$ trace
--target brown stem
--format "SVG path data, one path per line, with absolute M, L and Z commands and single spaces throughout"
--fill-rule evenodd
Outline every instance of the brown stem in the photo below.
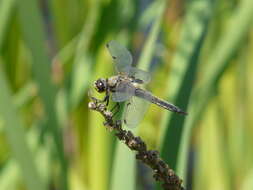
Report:
M 162 187 L 166 190 L 185 190 L 182 186 L 182 181 L 175 173 L 159 156 L 159 152 L 155 150 L 147 150 L 147 147 L 144 141 L 139 137 L 135 137 L 132 132 L 122 129 L 122 124 L 120 120 L 114 121 L 113 118 L 113 113 L 107 109 L 107 107 L 105 103 L 91 96 L 92 101 L 89 104 L 89 108 L 93 110 L 97 111 L 101 113 L 105 119 L 104 125 L 111 131 L 115 131 L 115 136 L 120 140 L 126 144 L 131 150 L 137 151 L 136 158 L 144 163 L 150 167 L 154 172 L 153 178 L 157 181 L 162 182 Z

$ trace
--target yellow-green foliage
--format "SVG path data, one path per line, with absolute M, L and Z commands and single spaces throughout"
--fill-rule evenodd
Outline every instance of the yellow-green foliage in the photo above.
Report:
M 0 190 L 43 190 L 50 189 L 73 190 L 123 190 L 146 189 L 151 186 L 154 190 L 162 188 L 151 177 L 152 171 L 141 168 L 135 161 L 134 153 L 117 141 L 114 135 L 103 126 L 103 119 L 99 114 L 88 109 L 88 93 L 92 87 L 93 81 L 100 77 L 110 77 L 114 72 L 112 60 L 105 46 L 108 41 L 115 40 L 124 45 L 133 53 L 135 65 L 150 72 L 153 79 L 146 87 L 155 94 L 188 111 L 188 117 L 179 116 L 152 105 L 135 133 L 141 136 L 150 148 L 159 150 L 163 159 L 171 166 L 184 181 L 184 185 L 191 184 L 191 188 L 197 190 L 219 189 L 226 190 L 236 189 L 253 190 L 253 97 L 253 62 L 253 0 L 196 0 L 186 1 L 170 0 L 142 1 L 120 0 L 50 0 L 46 1 L 26 0 L 0 0 Z M 103 98 L 92 90 L 93 95 Z

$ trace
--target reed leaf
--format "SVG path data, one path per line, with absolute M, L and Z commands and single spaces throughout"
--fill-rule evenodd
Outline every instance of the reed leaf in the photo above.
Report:
M 7 140 L 10 146 L 11 152 L 17 163 L 21 172 L 22 172 L 22 176 L 27 187 L 30 190 L 38 189 L 39 190 L 46 190 L 46 186 L 44 182 L 39 174 L 38 169 L 35 164 L 31 151 L 27 144 L 25 136 L 25 132 L 22 124 L 16 110 L 11 98 L 11 93 L 9 88 L 4 74 L 2 70 L 0 70 L 0 84 L 2 91 L 0 95 L 0 116 L 4 126 L 4 130 L 7 138 Z
M 207 30 L 208 22 L 212 14 L 213 0 L 203 0 L 201 1 L 190 1 L 189 8 L 184 20 L 180 40 L 178 46 L 177 51 L 172 61 L 171 72 L 168 79 L 169 87 L 169 96 L 168 100 L 172 102 L 183 110 L 187 110 L 187 107 L 195 79 L 195 74 L 197 69 L 200 52 Z M 162 157 L 167 160 L 167 163 L 174 169 L 176 168 L 177 160 L 178 156 L 179 146 L 182 141 L 182 135 L 185 117 L 190 118 L 192 117 L 192 113 L 189 111 L 187 116 L 183 117 L 180 115 L 168 113 L 165 114 L 164 119 L 162 126 L 161 149 Z
M 240 44 L 244 41 L 252 25 L 253 12 L 251 11 L 253 7 L 253 2 L 250 0 L 243 0 L 240 4 L 237 9 L 231 17 L 229 25 L 227 26 L 225 34 L 219 39 L 222 39 L 218 42 L 207 60 L 207 65 L 206 72 L 201 81 L 198 85 L 194 91 L 192 95 L 190 108 L 188 111 L 192 115 L 186 120 L 185 127 L 183 133 L 182 142 L 180 146 L 180 150 L 178 160 L 178 171 L 180 175 L 184 176 L 186 171 L 187 161 L 187 155 L 189 150 L 190 140 L 193 128 L 196 126 L 197 121 L 199 121 L 209 101 L 213 96 L 218 83 L 221 77 L 225 70 L 229 66 L 229 62 L 233 56 L 236 51 L 240 48 Z
M 44 26 L 42 22 L 41 12 L 38 8 L 37 1 L 30 0 L 26 0 L 18 3 L 19 16 L 21 25 L 21 27 L 26 45 L 28 46 L 31 52 L 32 56 L 34 62 L 32 66 L 36 82 L 39 88 L 39 94 L 45 106 L 45 111 L 47 114 L 47 119 L 46 124 L 47 130 L 51 133 L 54 143 L 61 169 L 61 184 L 63 189 L 66 190 L 68 189 L 67 178 L 67 164 L 64 153 L 63 148 L 63 143 L 61 133 L 56 116 L 55 107 L 55 101 L 56 89 L 51 80 L 51 66 L 49 58 L 47 53 L 46 46 L 46 35 L 44 30 Z

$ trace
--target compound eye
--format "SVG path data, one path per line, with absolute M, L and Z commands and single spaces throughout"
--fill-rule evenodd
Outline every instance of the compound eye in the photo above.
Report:
M 99 89 L 103 89 L 104 87 L 103 83 L 101 82 L 99 82 L 98 85 Z
M 100 79 L 96 81 L 95 84 L 95 88 L 96 88 L 98 92 L 104 92 L 105 90 L 105 85 L 101 79 Z

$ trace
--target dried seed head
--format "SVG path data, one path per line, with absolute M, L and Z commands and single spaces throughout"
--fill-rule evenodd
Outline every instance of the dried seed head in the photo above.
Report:
M 97 106 L 96 105 L 94 102 L 89 102 L 88 104 L 88 108 L 94 110 L 95 110 Z
M 113 112 L 111 112 L 107 110 L 107 111 L 104 112 L 104 113 L 107 118 L 111 118 L 113 114 L 111 113 Z

